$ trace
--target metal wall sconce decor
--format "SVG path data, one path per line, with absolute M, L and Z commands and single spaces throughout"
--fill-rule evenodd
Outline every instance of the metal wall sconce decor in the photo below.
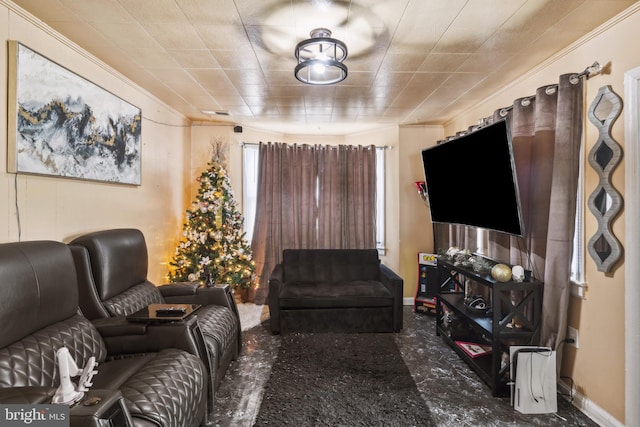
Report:
M 611 129 L 614 122 L 620 115 L 622 108 L 622 99 L 612 90 L 611 86 L 607 85 L 600 88 L 588 111 L 588 118 L 597 128 L 599 132 L 598 140 L 589 153 L 588 159 L 591 166 L 599 175 L 599 183 L 588 199 L 588 206 L 590 210 L 597 219 L 598 229 L 588 242 L 588 252 L 595 262 L 599 271 L 607 273 L 623 254 L 621 244 L 612 232 L 611 223 L 622 207 L 622 195 L 611 185 L 611 174 L 620 162 L 622 155 L 622 147 L 611 137 Z

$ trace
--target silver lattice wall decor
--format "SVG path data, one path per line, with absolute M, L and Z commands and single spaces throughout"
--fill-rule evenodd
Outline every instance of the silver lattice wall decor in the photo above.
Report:
M 620 115 L 622 108 L 622 99 L 612 90 L 611 86 L 607 85 L 600 88 L 588 111 L 589 120 L 598 128 L 599 134 L 598 141 L 591 150 L 588 157 L 590 165 L 595 169 L 599 177 L 599 183 L 588 199 L 588 207 L 598 221 L 598 229 L 588 242 L 588 249 L 589 253 L 596 263 L 598 270 L 602 272 L 609 272 L 611 268 L 619 259 L 622 253 L 621 244 L 612 232 L 611 225 L 612 221 L 620 211 L 622 204 L 622 195 L 611 185 L 611 174 L 620 162 L 622 155 L 622 147 L 611 137 L 611 130 L 613 123 Z

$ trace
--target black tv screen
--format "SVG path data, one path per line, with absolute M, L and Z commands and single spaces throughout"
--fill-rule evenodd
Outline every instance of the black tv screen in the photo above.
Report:
M 524 234 L 521 213 L 519 195 L 509 128 L 506 120 L 501 120 L 460 137 L 423 150 L 422 157 L 429 205 L 432 221 L 438 223 L 460 224 L 488 229 L 519 236 Z

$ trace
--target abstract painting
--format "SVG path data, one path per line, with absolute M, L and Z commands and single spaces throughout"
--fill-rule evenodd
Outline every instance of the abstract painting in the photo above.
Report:
M 48 175 L 136 185 L 141 185 L 141 110 L 102 88 L 15 41 L 9 41 L 9 114 L 8 172 Z

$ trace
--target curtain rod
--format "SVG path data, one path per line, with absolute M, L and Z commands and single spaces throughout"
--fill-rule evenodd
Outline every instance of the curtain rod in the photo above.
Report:
M 588 79 L 601 73 L 604 67 L 597 61 L 594 61 L 594 63 L 586 67 L 582 72 L 571 75 L 569 79 L 571 84 L 577 84 L 583 76 Z M 447 137 L 443 140 L 437 142 L 447 141 L 479 129 L 493 122 L 493 115 L 478 119 L 478 124 L 471 126 L 466 130 L 456 132 L 456 134 Z M 509 111 L 513 109 L 513 106 L 508 106 L 500 109 L 499 113 L 501 117 L 505 117 Z M 523 106 L 529 105 L 527 104 L 536 96 L 534 95 L 520 98 Z M 549 86 L 546 91 L 550 96 L 557 88 L 557 84 Z
M 252 143 L 240 141 L 239 144 L 241 147 L 250 146 L 259 146 L 259 143 Z M 384 145 L 386 146 L 375 146 L 376 149 L 380 149 L 389 150 L 393 149 L 393 146 L 389 145 Z M 310 144 L 305 144 L 308 145 L 312 145 Z M 334 146 L 337 147 L 337 145 Z M 345 144 L 340 144 L 343 145 Z
M 585 70 L 580 73 L 572 75 L 570 78 L 571 83 L 576 84 L 581 77 L 585 77 L 588 79 L 601 73 L 603 69 L 603 65 L 600 65 L 598 61 L 594 61 L 592 65 L 586 67 Z

